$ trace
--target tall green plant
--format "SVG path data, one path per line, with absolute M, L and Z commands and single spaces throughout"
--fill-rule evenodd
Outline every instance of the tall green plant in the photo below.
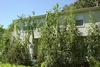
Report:
M 100 43 L 100 31 L 99 27 L 96 23 L 94 15 L 94 13 L 91 13 L 90 17 L 90 21 L 88 22 L 91 22 L 90 29 L 89 27 L 88 34 L 89 32 L 88 41 L 88 51 L 90 62 L 92 62 L 90 61 L 94 62 L 94 65 L 96 61 L 99 62 L 100 60 L 99 55 L 100 57 L 100 51 L 99 53 L 100 49 L 99 51 Z
M 74 64 L 79 64 L 81 60 L 81 58 L 79 58 L 80 56 L 80 52 L 81 48 L 79 48 L 80 46 L 81 45 L 77 43 L 78 41 L 79 33 L 77 28 L 75 24 L 76 23 L 74 17 L 73 12 L 73 8 L 70 8 L 70 11 L 72 11 L 68 14 L 62 16 L 65 18 L 63 22 L 59 22 L 63 19 L 60 20 L 61 16 L 62 17 L 60 13 L 60 11 L 57 4 L 56 8 L 55 9 L 54 7 L 54 13 L 48 12 L 46 16 L 46 22 L 45 26 L 42 29 L 41 42 L 40 40 L 41 44 L 39 48 L 40 53 L 40 57 L 41 55 L 42 59 L 41 58 L 42 62 L 45 62 L 45 66 L 50 67 L 56 67 L 61 66 L 65 67 L 67 66 L 71 66 L 71 63 L 74 67 Z M 63 27 L 61 27 L 60 23 L 63 23 Z M 76 57 L 77 55 L 78 57 Z
M 58 29 L 58 24 L 59 20 L 58 22 L 59 18 L 58 20 L 59 16 L 59 12 L 58 9 L 59 11 L 58 5 L 56 5 L 53 10 L 53 12 L 49 11 L 48 13 L 47 11 L 46 17 L 46 21 L 44 27 L 42 28 L 41 37 L 41 41 L 40 42 L 41 44 L 39 48 L 40 54 L 39 52 L 40 55 L 38 56 L 42 57 L 41 60 L 42 62 L 46 62 L 46 66 L 50 67 L 56 65 L 55 63 L 56 61 L 58 46 L 59 42 L 58 41 L 58 37 L 57 39 L 58 35 L 58 32 L 57 27 Z

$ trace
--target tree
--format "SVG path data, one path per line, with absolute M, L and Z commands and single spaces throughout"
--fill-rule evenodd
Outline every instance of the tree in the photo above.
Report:
M 94 67 L 99 61 L 100 64 L 100 60 L 99 55 L 100 57 L 100 51 L 99 53 L 100 49 L 99 50 L 100 46 L 100 31 L 99 27 L 96 23 L 94 15 L 94 13 L 89 12 L 92 14 L 88 17 L 90 18 L 89 22 L 91 22 L 91 24 L 88 31 L 89 34 L 87 38 L 87 42 L 88 46 L 87 45 L 88 51 L 88 59 L 92 67 L 93 66 Z M 99 67 L 100 65 L 99 63 L 99 66 L 96 67 Z
M 25 31 L 23 30 L 25 27 L 24 26 L 26 25 L 23 25 L 26 19 L 24 17 L 20 17 L 20 19 L 19 20 L 15 20 L 13 24 L 14 25 L 10 25 L 12 26 L 8 28 L 10 29 L 5 30 L 4 34 L 3 35 L 2 46 L 1 53 L 2 51 L 0 58 L 1 58 L 1 62 L 4 63 L 18 64 L 27 65 L 31 65 L 32 61 L 31 63 L 31 57 L 30 57 L 28 45 L 29 45 L 29 35 L 24 36 L 26 37 L 23 38 L 25 39 L 24 42 L 21 38 L 20 33 L 21 35 L 20 30 L 21 30 Z M 28 29 L 28 34 L 30 33 L 29 32 L 30 28 L 28 27 L 26 27 L 27 31 Z M 23 24 L 21 25 L 23 26 L 18 26 L 20 25 Z M 12 34 L 15 33 L 17 34 Z M 19 24 L 20 22 L 21 24 Z M 29 24 L 28 25 L 29 27 Z
M 59 49 L 58 46 L 59 48 L 59 43 L 58 39 L 59 41 L 58 33 L 59 35 L 58 29 L 59 31 L 58 27 L 59 23 L 59 12 L 60 12 L 58 7 L 59 7 L 58 3 L 53 9 L 53 11 L 48 11 L 45 18 L 46 18 L 46 20 L 45 24 L 42 28 L 41 31 L 41 35 L 40 44 L 38 48 L 39 54 L 38 52 L 39 58 L 39 60 L 42 64 L 42 62 L 46 64 L 44 65 L 47 67 L 58 67 L 56 66 L 60 63 L 56 63 L 58 59 L 58 55 L 57 57 Z
M 73 11 L 74 8 L 72 6 L 70 9 L 71 12 L 68 14 L 61 16 L 61 14 L 59 14 L 59 10 L 60 11 L 57 6 L 56 7 L 53 11 L 55 13 L 49 12 L 46 14 L 46 22 L 42 29 L 40 43 L 38 50 L 39 48 L 39 54 L 40 60 L 43 64 L 41 65 L 45 65 L 47 67 L 64 67 L 68 66 L 69 67 L 73 67 L 75 66 L 80 67 L 83 62 L 86 62 L 84 61 L 85 55 L 84 57 L 82 53 L 86 53 L 84 52 L 86 51 L 82 50 L 83 46 L 84 45 L 80 43 L 84 40 L 79 39 L 81 38 L 78 30 L 75 24 L 76 23 L 74 18 Z M 62 28 L 60 24 L 64 25 L 62 26 Z M 64 21 L 61 21 L 62 20 Z
M 82 8 L 91 7 L 100 6 L 100 0 L 78 0 L 72 5 L 75 6 L 77 8 Z
M 3 35 L 5 31 L 5 28 L 4 30 L 3 25 L 0 25 L 0 62 L 2 59 L 2 51 L 4 46 L 3 43 Z
M 0 25 L 0 41 L 1 43 L 3 32 L 4 34 L 4 30 L 3 25 Z

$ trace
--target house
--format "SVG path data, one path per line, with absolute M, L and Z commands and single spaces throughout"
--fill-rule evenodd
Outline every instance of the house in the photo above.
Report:
M 93 22 L 90 22 L 91 18 L 93 18 L 98 26 L 100 26 L 100 7 L 89 7 L 91 8 L 87 8 L 77 9 L 75 12 L 75 16 L 78 26 L 79 31 L 82 32 L 83 37 L 84 36 L 89 35 L 87 33 L 89 25 Z M 91 13 L 91 17 L 90 19 L 90 15 Z
M 97 25 L 100 26 L 100 7 L 91 7 L 89 8 L 85 8 L 73 10 L 74 12 L 76 22 L 77 20 L 76 24 L 78 28 L 78 30 L 81 32 L 82 36 L 85 36 L 89 34 L 86 32 L 88 32 L 88 28 L 89 26 L 92 22 L 89 21 L 90 17 L 90 13 L 93 18 L 94 18 Z M 40 15 L 42 16 L 35 16 L 34 19 L 34 24 L 37 26 L 34 31 L 34 38 L 37 42 L 39 40 L 37 39 L 41 37 L 40 34 L 39 30 L 39 26 L 43 26 L 43 25 L 46 20 L 45 19 L 45 15 Z M 18 23 L 19 27 L 18 26 L 19 30 L 19 33 L 22 40 L 23 40 L 23 39 L 27 34 L 25 27 L 27 27 L 27 22 L 26 21 L 23 23 L 18 22 L 20 23 Z M 32 57 L 32 52 L 33 54 L 32 50 L 32 46 L 30 45 L 33 45 L 32 40 L 33 38 L 31 37 L 33 37 L 31 33 L 30 34 L 30 40 L 29 40 L 31 44 L 29 44 L 29 49 Z M 16 31 L 14 31 L 13 33 L 14 37 L 16 35 Z M 32 26 L 32 22 L 33 20 L 30 21 L 30 26 Z M 65 13 L 67 13 L 63 16 L 67 16 L 65 15 L 69 12 L 65 10 Z M 30 32 L 32 31 L 31 29 Z M 36 44 L 35 42 L 34 44 Z M 63 18 L 62 19 L 63 21 Z M 34 49 L 34 46 L 33 47 Z
M 91 14 L 91 15 L 95 20 L 98 25 L 100 21 L 100 7 L 92 7 L 88 8 L 85 8 L 73 10 L 74 11 L 75 19 L 77 23 L 76 24 L 80 32 L 82 32 L 82 35 L 86 36 L 88 34 L 86 33 L 88 28 L 89 24 L 92 24 L 89 22 L 90 16 L 89 18 L 90 14 Z M 39 16 L 35 16 L 34 21 L 36 25 L 36 27 L 37 25 L 39 29 L 39 26 L 43 26 L 43 25 L 46 20 L 45 19 L 45 15 L 41 15 Z M 39 38 L 40 37 L 37 27 L 35 31 L 34 29 L 34 38 Z M 23 25 L 23 23 L 20 23 L 19 26 L 20 29 L 22 29 Z M 25 21 L 26 24 L 24 24 L 24 29 L 26 25 L 27 27 L 27 22 Z M 67 13 L 69 12 L 65 10 L 66 15 Z M 30 25 L 32 25 L 31 22 L 32 22 L 31 20 Z M 19 31 L 22 32 L 22 30 Z M 24 30 L 23 34 L 25 32 Z M 62 20 L 63 20 L 63 19 L 62 18 Z M 61 20 L 61 22 L 62 22 L 62 21 Z M 87 28 L 87 29 L 86 30 L 86 28 Z

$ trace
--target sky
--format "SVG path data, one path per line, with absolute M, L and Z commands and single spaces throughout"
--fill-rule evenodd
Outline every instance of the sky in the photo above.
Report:
M 61 8 L 62 7 L 65 5 L 68 5 L 74 2 L 76 0 L 0 0 L 0 24 L 4 26 L 4 28 L 6 28 L 11 24 L 13 20 L 17 18 L 17 16 L 21 16 L 23 14 L 26 16 L 32 15 L 32 11 L 36 12 L 35 13 L 35 15 L 41 15 L 47 13 L 45 12 L 53 8 L 53 6 L 57 3 L 59 3 Z

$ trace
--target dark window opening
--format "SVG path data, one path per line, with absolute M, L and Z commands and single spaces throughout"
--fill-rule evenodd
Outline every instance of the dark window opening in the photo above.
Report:
M 83 20 L 76 20 L 76 26 L 82 26 L 83 24 Z

